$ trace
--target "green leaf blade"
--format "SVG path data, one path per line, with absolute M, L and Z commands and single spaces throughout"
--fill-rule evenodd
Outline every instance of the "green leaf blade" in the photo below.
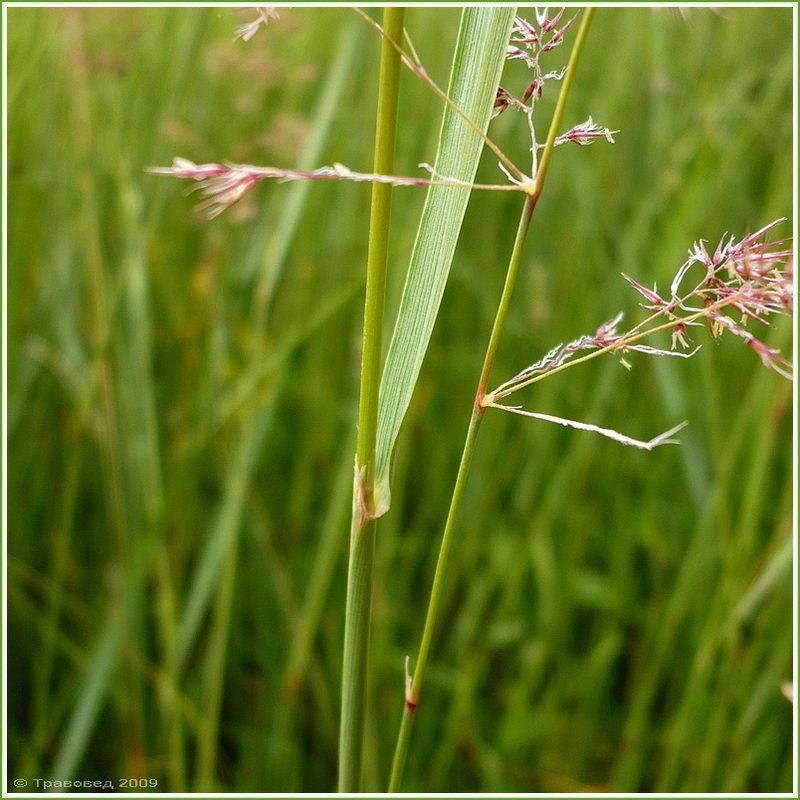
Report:
M 390 468 L 395 443 L 413 393 L 430 339 L 446 284 L 471 191 L 467 189 L 435 186 L 429 188 L 424 205 L 381 380 L 376 455 L 376 506 L 387 510 L 390 500 Z M 463 10 L 447 95 L 484 133 L 488 126 L 503 66 L 515 8 L 482 7 Z M 449 106 L 444 113 L 434 167 L 437 173 L 469 182 L 474 181 L 483 148 L 483 139 Z

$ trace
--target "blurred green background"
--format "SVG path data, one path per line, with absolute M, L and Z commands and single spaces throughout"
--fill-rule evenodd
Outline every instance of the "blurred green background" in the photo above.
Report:
M 348 9 L 289 9 L 246 45 L 232 31 L 254 15 L 234 9 L 8 9 L 9 349 L 9 778 L 153 779 L 162 790 L 328 791 L 335 783 L 341 644 L 369 188 L 364 185 L 263 185 L 212 224 L 198 219 L 180 184 L 143 173 L 175 156 L 279 165 L 342 163 L 363 171 L 371 166 L 379 42 Z M 780 688 L 792 676 L 790 387 L 729 336 L 714 344 L 701 330 L 702 351 L 689 362 L 635 357 L 630 374 L 612 358 L 546 381 L 521 398 L 528 406 L 650 437 L 687 418 L 682 447 L 643 453 L 585 434 L 499 414 L 487 420 L 473 467 L 439 634 L 410 752 L 405 789 L 421 791 L 791 791 L 791 707 Z M 618 273 L 665 288 L 693 240 L 752 229 L 791 212 L 791 9 L 737 8 L 719 11 L 600 9 L 569 100 L 567 126 L 589 116 L 620 131 L 616 144 L 558 148 L 537 214 L 494 377 L 498 383 L 558 343 L 594 329 L 621 309 L 637 320 L 637 299 Z M 473 195 L 432 344 L 398 446 L 391 513 L 379 523 L 364 786 L 383 790 L 402 706 L 403 657 L 416 652 L 438 544 L 481 360 L 518 217 L 519 196 Z M 417 162 L 433 160 L 442 108 L 424 85 L 408 74 L 403 77 L 397 172 L 415 175 Z M 459 10 L 413 8 L 406 22 L 430 74 L 446 85 Z M 423 200 L 421 190 L 396 190 L 387 313 L 391 325 Z M 493 123 L 491 136 L 523 164 L 527 133 L 521 118 L 508 113 Z M 783 319 L 769 339 L 790 354 L 791 324 Z M 503 84 L 521 93 L 525 67 L 513 63 Z M 486 157 L 478 178 L 497 180 L 494 159 Z M 550 58 L 554 69 L 565 61 L 569 44 Z M 542 128 L 553 106 L 542 101 Z

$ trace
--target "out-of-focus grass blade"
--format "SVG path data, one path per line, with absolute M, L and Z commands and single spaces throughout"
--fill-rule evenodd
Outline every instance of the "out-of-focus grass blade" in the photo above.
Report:
M 393 448 L 412 395 L 438 312 L 470 194 L 470 190 L 430 186 L 423 210 L 381 381 L 376 455 L 378 505 L 388 507 L 390 498 L 389 473 Z M 483 130 L 487 129 L 504 61 L 515 8 L 464 8 L 461 21 L 447 95 Z M 452 109 L 447 108 L 444 113 L 435 163 L 436 172 L 470 182 L 474 180 L 484 142 Z
M 243 506 L 258 454 L 264 441 L 274 413 L 275 401 L 286 381 L 286 363 L 299 346 L 318 330 L 342 305 L 342 301 L 354 296 L 353 286 L 347 286 L 331 302 L 327 304 L 300 329 L 292 334 L 289 347 L 278 349 L 274 368 L 277 373 L 270 397 L 264 407 L 255 413 L 241 430 L 235 460 L 228 474 L 224 497 L 210 531 L 206 544 L 195 571 L 178 627 L 176 647 L 178 660 L 182 664 L 194 643 L 225 561 L 238 536 Z
M 109 684 L 119 662 L 121 650 L 135 613 L 135 608 L 141 593 L 145 567 L 152 553 L 151 543 L 145 542 L 139 552 L 134 555 L 118 605 L 111 610 L 86 667 L 77 691 L 77 699 L 59 744 L 52 769 L 52 779 L 57 780 L 68 780 L 73 777 L 84 755 L 106 696 Z
M 247 277 L 260 268 L 262 272 L 254 293 L 253 316 L 256 328 L 260 330 L 268 313 L 270 300 L 281 277 L 311 186 L 311 182 L 301 181 L 288 188 L 282 206 L 280 223 L 275 231 L 267 222 L 255 233 L 253 244 L 243 263 L 243 270 Z M 316 168 L 328 141 L 345 83 L 358 48 L 358 41 L 363 29 L 354 18 L 342 35 L 337 58 L 330 71 L 310 122 L 308 136 L 303 145 L 297 164 L 299 170 L 310 170 Z
M 732 630 L 734 626 L 742 623 L 750 618 L 755 610 L 778 582 L 786 577 L 791 570 L 793 543 L 791 537 L 787 537 L 782 545 L 770 558 L 747 591 L 742 597 L 731 615 L 726 631 Z
M 193 645 L 212 596 L 213 591 L 231 546 L 238 535 L 244 501 L 254 468 L 257 455 L 273 412 L 272 404 L 259 411 L 241 431 L 234 459 L 226 483 L 225 494 L 194 573 L 178 628 L 176 648 L 179 662 L 183 662 Z M 255 288 L 256 301 L 251 316 L 254 328 L 259 329 L 267 310 L 272 287 L 282 269 L 301 219 L 300 212 L 308 194 L 298 188 L 284 207 L 275 227 L 280 233 L 280 245 L 275 249 L 271 249 Z M 343 90 L 353 61 L 356 23 L 352 23 L 343 34 L 338 54 L 329 71 L 313 116 L 312 129 L 322 128 L 327 135 L 333 120 L 333 113 Z M 318 321 L 311 319 L 311 328 L 306 320 L 305 331 L 299 330 L 290 348 L 279 357 L 286 359 L 315 328 Z M 319 148 L 317 132 L 305 155 Z M 324 315 L 337 308 L 338 299 L 334 299 L 334 305 L 323 309 Z M 276 382 L 283 380 L 279 374 Z

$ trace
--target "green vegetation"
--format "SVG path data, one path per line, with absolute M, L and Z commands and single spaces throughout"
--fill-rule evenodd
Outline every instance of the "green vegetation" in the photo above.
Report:
M 357 431 L 343 650 L 338 787 L 340 792 L 358 792 L 361 786 L 369 660 L 370 621 L 373 589 L 372 581 L 377 519 L 380 515 L 375 503 L 376 443 L 384 318 L 391 212 L 392 186 L 375 182 L 372 187 L 364 314 Z M 400 52 L 392 45 L 403 40 L 404 8 L 388 7 L 383 10 L 381 52 L 373 172 L 379 176 L 393 173 L 397 124 L 401 63 Z
M 232 9 L 9 9 L 9 343 L 9 778 L 154 778 L 160 790 L 321 791 L 335 786 L 344 614 L 370 188 L 344 183 L 262 185 L 216 221 L 197 221 L 178 184 L 144 175 L 144 166 L 188 159 L 313 167 L 338 161 L 367 172 L 372 163 L 380 41 L 364 22 L 343 8 L 286 10 L 249 42 L 233 41 L 233 28 L 249 19 Z M 403 783 L 409 791 L 788 791 L 791 787 L 791 707 L 779 689 L 791 676 L 791 384 L 766 371 L 740 342 L 725 336 L 685 362 L 630 355 L 633 372 L 603 358 L 524 390 L 525 407 L 602 424 L 645 439 L 687 418 L 681 446 L 643 453 L 591 435 L 501 414 L 487 413 L 464 495 L 459 527 Z M 620 132 L 615 145 L 556 149 L 494 367 L 502 377 L 622 311 L 635 318 L 637 298 L 618 273 L 665 288 L 693 240 L 759 227 L 791 210 L 791 10 L 734 8 L 718 14 L 695 9 L 687 23 L 664 10 L 598 9 L 568 101 L 565 128 L 591 115 Z M 390 512 L 377 525 L 364 762 L 364 788 L 385 789 L 403 703 L 403 658 L 416 652 L 474 390 L 519 217 L 520 195 L 474 192 L 417 389 L 397 441 Z M 424 84 L 402 72 L 395 173 L 408 175 L 435 156 L 443 106 Z M 388 343 L 424 199 L 423 189 L 393 189 L 384 349 Z M 404 19 L 430 75 L 446 86 L 458 27 L 458 10 L 412 8 Z M 523 119 L 508 112 L 491 124 L 490 134 L 515 161 L 527 164 Z M 790 325 L 783 319 L 767 340 L 790 353 Z M 496 156 L 484 154 L 477 180 L 497 182 Z M 505 67 L 516 84 L 524 79 L 524 64 Z M 557 92 L 541 106 L 547 120 Z

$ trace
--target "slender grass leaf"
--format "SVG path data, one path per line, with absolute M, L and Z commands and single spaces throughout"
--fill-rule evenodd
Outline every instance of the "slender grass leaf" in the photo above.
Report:
M 747 621 L 769 593 L 783 580 L 787 578 L 791 571 L 793 542 L 789 536 L 777 551 L 773 553 L 764 567 L 754 580 L 735 608 L 729 619 L 726 632 L 732 631 L 735 626 Z
M 112 608 L 104 624 L 77 689 L 77 698 L 59 742 L 52 769 L 52 779 L 57 780 L 68 780 L 74 777 L 84 757 L 107 696 L 109 686 L 120 659 L 122 649 L 136 614 L 136 607 L 141 596 L 146 567 L 152 554 L 152 542 L 146 541 L 134 556 L 118 604 Z
M 376 456 L 376 494 L 378 507 L 388 508 L 390 499 L 389 473 L 394 445 L 413 393 L 440 305 L 470 194 L 467 188 L 429 187 L 417 234 L 381 381 Z M 483 131 L 487 129 L 505 57 L 515 8 L 485 8 L 463 9 L 447 94 Z M 483 147 L 482 138 L 450 108 L 445 108 L 434 167 L 437 173 L 469 182 L 474 180 Z

